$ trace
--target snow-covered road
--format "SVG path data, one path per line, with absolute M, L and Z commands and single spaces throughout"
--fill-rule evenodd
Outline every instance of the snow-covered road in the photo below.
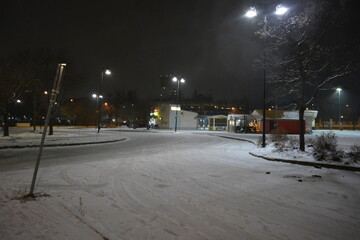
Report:
M 319 169 L 283 163 L 270 162 L 250 156 L 248 153 L 254 146 L 250 143 L 190 132 L 164 133 L 127 132 L 122 134 L 129 138 L 124 142 L 86 146 L 45 148 L 35 192 L 43 192 L 52 195 L 39 200 L 22 203 L 9 199 L 13 196 L 19 196 L 29 188 L 37 149 L 0 150 L 0 239 L 265 239 L 356 239 L 360 234 L 360 173 L 326 169 Z

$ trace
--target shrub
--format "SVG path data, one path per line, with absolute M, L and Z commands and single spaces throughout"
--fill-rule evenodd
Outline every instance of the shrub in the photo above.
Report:
M 260 137 L 258 138 L 256 143 L 257 147 L 260 147 L 258 148 L 262 147 L 262 137 Z
M 337 149 L 338 144 L 337 143 L 337 139 L 335 135 L 336 134 L 329 132 L 331 133 L 326 133 L 319 136 L 316 136 L 315 140 L 313 142 L 313 155 L 317 161 L 336 161 L 338 162 L 341 161 L 343 156 L 343 152 L 338 150 Z
M 350 161 L 351 162 L 357 163 L 360 162 L 360 146 L 358 145 L 353 145 L 347 153 L 346 155 L 347 157 Z
M 274 145 L 279 151 L 283 151 L 286 146 L 289 139 L 285 130 L 281 128 L 279 128 L 272 130 L 270 133 L 270 143 L 271 141 Z

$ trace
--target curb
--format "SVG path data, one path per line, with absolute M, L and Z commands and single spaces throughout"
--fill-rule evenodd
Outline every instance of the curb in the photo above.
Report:
M 249 154 L 255 157 L 261 158 L 266 160 L 271 161 L 281 162 L 294 164 L 307 166 L 311 166 L 319 168 L 321 168 L 321 167 L 334 169 L 352 171 L 360 171 L 360 167 L 356 167 L 346 166 L 335 165 L 323 163 L 316 163 L 303 161 L 293 160 L 280 159 L 276 158 L 272 158 L 266 157 L 249 152 Z
M 245 139 L 237 138 L 226 136 L 212 134 L 208 134 L 211 136 L 215 136 L 228 139 L 241 141 L 250 143 L 255 145 L 255 143 L 253 141 Z
M 69 146 L 86 145 L 101 144 L 106 143 L 110 143 L 122 141 L 126 140 L 128 138 L 121 138 L 123 139 L 111 140 L 95 142 L 89 142 L 75 143 L 71 143 L 53 144 L 44 144 L 44 147 L 60 147 Z M 10 149 L 29 148 L 33 148 L 41 146 L 38 144 L 36 145 L 22 145 L 8 146 L 4 146 L 0 147 L 0 151 L 2 149 Z

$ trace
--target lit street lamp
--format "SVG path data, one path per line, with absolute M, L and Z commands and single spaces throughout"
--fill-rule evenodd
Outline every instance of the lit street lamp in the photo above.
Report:
M 111 71 L 109 69 L 103 68 L 101 74 L 101 82 L 99 91 L 98 104 L 98 132 L 97 130 L 98 134 L 100 132 L 101 124 L 101 107 L 102 101 L 101 103 L 103 87 L 104 75 L 110 75 L 111 73 Z
M 339 116 L 339 129 L 342 130 L 343 130 L 342 128 L 341 113 L 341 93 L 342 89 L 340 88 L 335 89 L 337 90 L 338 94 L 338 100 Z
M 267 23 L 268 25 L 267 18 L 267 14 L 264 14 L 264 20 L 263 18 L 264 26 L 264 33 L 265 31 L 264 38 L 264 49 L 263 76 L 263 116 L 262 137 L 262 147 L 266 147 L 266 138 L 265 134 L 266 126 L 265 124 L 266 120 L 266 62 L 267 42 L 267 35 L 268 37 L 267 28 Z M 257 12 L 255 7 L 250 7 L 250 9 L 246 12 L 245 16 L 249 18 L 252 18 L 257 17 Z M 285 14 L 288 10 L 287 8 L 281 5 L 277 5 L 275 13 L 277 15 L 281 15 Z
M 99 99 L 101 99 L 104 97 L 101 95 L 99 95 L 95 93 L 93 93 L 92 96 L 93 99 L 96 99 L 96 104 L 95 109 L 97 108 L 98 108 L 99 104 Z M 100 123 L 98 121 L 97 126 L 98 127 Z M 95 110 L 95 114 L 96 114 L 96 110 Z M 99 116 L 98 114 L 97 116 Z M 95 118 L 96 120 L 96 117 Z
M 18 109 L 17 105 L 22 102 L 21 100 L 17 99 L 15 102 L 15 125 L 16 127 L 18 112 L 18 110 L 17 107 Z
M 180 83 L 185 83 L 185 79 L 183 78 L 179 79 L 176 77 L 175 76 L 172 80 L 173 82 L 177 82 L 177 105 L 176 109 L 175 126 L 175 133 L 177 130 L 178 117 L 179 103 L 180 87 Z

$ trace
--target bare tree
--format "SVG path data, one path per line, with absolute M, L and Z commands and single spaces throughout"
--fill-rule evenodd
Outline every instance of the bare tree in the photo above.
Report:
M 2 116 L 3 120 L 3 136 L 9 136 L 9 125 L 8 121 L 9 115 L 9 104 L 15 103 L 16 100 L 22 95 L 29 84 L 29 80 L 26 76 L 26 73 L 23 67 L 22 60 L 22 53 L 17 55 L 10 55 L 5 57 L 0 60 L 0 112 Z
M 44 104 L 44 95 L 43 97 L 44 90 L 49 90 L 52 82 L 57 62 L 55 54 L 47 50 L 41 50 L 33 51 L 27 50 L 11 54 L 5 57 L 0 60 L 0 111 L 3 116 L 4 124 L 4 137 L 9 135 L 8 121 L 9 109 L 9 104 L 14 103 L 26 91 L 30 93 L 32 98 L 33 123 L 36 127 L 36 119 L 38 118 L 42 104 Z
M 328 2 L 322 1 L 306 1 L 297 5 L 295 9 L 282 17 L 268 19 L 268 21 L 257 34 L 262 38 L 266 38 L 266 43 L 267 47 L 266 54 L 267 59 L 266 64 L 268 85 L 270 86 L 270 99 L 276 100 L 292 97 L 297 103 L 297 107 L 299 112 L 300 132 L 299 136 L 300 140 L 300 150 L 304 152 L 305 148 L 304 134 L 305 132 L 304 115 L 305 107 L 312 102 L 320 89 L 330 82 L 342 78 L 350 72 L 350 64 L 351 60 L 344 54 L 346 48 L 346 44 L 340 44 L 337 40 L 334 32 L 337 28 L 340 14 L 336 14 L 331 10 L 335 7 Z

